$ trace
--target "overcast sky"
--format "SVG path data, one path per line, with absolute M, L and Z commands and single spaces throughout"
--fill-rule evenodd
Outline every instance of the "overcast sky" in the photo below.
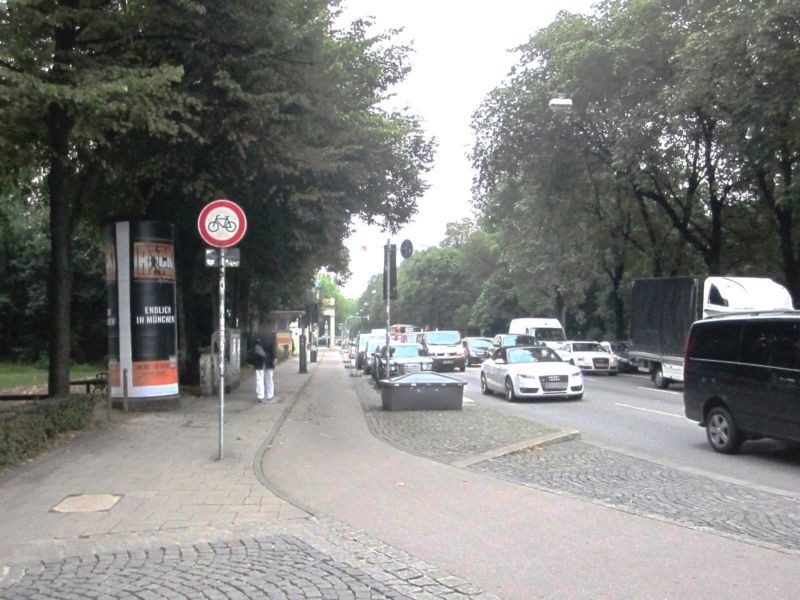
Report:
M 404 82 L 396 88 L 392 108 L 407 107 L 422 118 L 427 134 L 435 137 L 438 143 L 432 171 L 425 177 L 431 187 L 418 203 L 419 210 L 413 222 L 392 238 L 394 244 L 410 238 L 416 250 L 438 245 L 444 237 L 446 223 L 472 216 L 470 201 L 473 174 L 467 155 L 473 145 L 469 119 L 486 95 L 501 83 L 519 56 L 510 49 L 527 41 L 532 34 L 552 22 L 559 10 L 588 13 L 592 0 L 342 0 L 346 20 L 367 16 L 374 17 L 377 30 L 404 28 L 398 40 L 413 43 L 412 69 Z M 344 288 L 345 297 L 358 297 L 365 289 L 370 276 L 382 271 L 382 247 L 389 235 L 377 228 L 354 223 L 354 232 L 346 243 L 351 255 L 350 269 L 353 275 Z

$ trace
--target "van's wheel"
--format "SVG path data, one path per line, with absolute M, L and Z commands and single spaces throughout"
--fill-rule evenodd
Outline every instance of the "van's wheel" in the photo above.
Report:
M 654 369 L 652 379 L 655 386 L 659 389 L 664 390 L 668 388 L 670 384 L 670 380 L 668 378 L 664 377 L 662 365 L 658 364 Z
M 516 401 L 516 397 L 511 379 L 507 377 L 505 381 L 505 399 L 510 402 Z
M 739 451 L 744 441 L 744 436 L 735 423 L 729 411 L 725 408 L 721 406 L 717 406 L 710 411 L 706 419 L 706 427 L 707 437 L 712 449 L 719 453 L 728 454 L 734 454 Z
M 482 372 L 481 374 L 480 379 L 480 384 L 481 392 L 485 395 L 491 395 L 491 391 L 487 384 L 485 376 Z

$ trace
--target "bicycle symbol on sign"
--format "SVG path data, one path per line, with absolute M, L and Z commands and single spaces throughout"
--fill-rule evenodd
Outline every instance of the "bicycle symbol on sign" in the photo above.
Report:
M 235 232 L 238 224 L 227 215 L 223 215 L 217 214 L 213 220 L 208 223 L 207 228 L 209 232 L 214 233 L 218 231 L 222 228 L 229 233 Z

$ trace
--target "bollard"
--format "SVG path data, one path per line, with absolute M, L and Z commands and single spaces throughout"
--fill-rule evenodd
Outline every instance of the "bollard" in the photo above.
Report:
M 306 350 L 306 338 L 305 334 L 300 334 L 299 355 L 299 373 L 307 373 Z
M 123 408 L 124 412 L 128 413 L 128 370 L 123 368 Z
M 107 408 L 107 423 L 110 424 L 111 422 L 112 400 L 111 382 L 110 373 L 107 375 L 106 382 Z

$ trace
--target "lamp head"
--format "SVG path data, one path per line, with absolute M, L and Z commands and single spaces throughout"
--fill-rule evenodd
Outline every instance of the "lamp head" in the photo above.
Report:
M 572 99 L 568 97 L 562 96 L 555 97 L 550 100 L 548 105 L 551 110 L 555 112 L 567 112 L 571 111 L 573 104 Z

